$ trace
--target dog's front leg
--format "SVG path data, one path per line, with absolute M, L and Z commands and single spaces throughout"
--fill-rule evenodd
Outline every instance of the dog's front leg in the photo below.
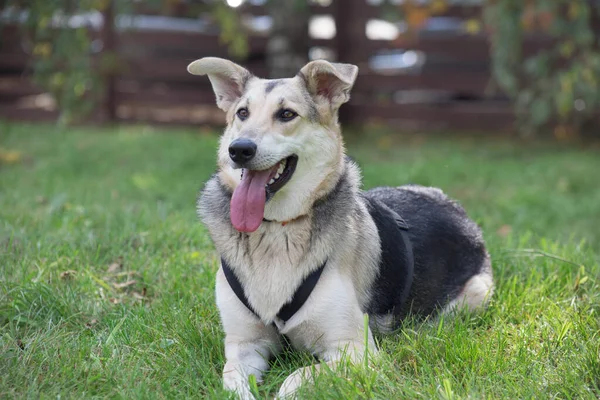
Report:
M 221 270 L 218 271 L 216 288 L 217 294 L 217 302 L 226 336 L 225 341 L 225 353 L 226 361 L 223 371 L 223 384 L 225 389 L 235 392 L 240 399 L 246 400 L 255 399 L 250 390 L 249 379 L 250 375 L 254 375 L 258 383 L 261 381 L 263 372 L 267 370 L 269 358 L 281 349 L 279 337 L 274 327 L 263 323 L 243 305 L 230 288 Z
M 314 376 L 318 374 L 322 368 L 336 369 L 342 360 L 343 356 L 347 357 L 349 362 L 356 364 L 363 360 L 365 355 L 365 347 L 359 343 L 349 343 L 343 346 L 340 342 L 340 347 L 330 350 L 333 357 L 329 359 L 325 356 L 321 356 L 324 362 L 319 364 L 314 364 L 306 367 L 300 368 L 295 371 L 287 377 L 278 392 L 277 399 L 288 399 L 295 398 L 295 394 L 302 384 L 312 384 L 314 380 Z M 377 351 L 374 347 L 368 351 L 370 355 L 375 355 Z
M 271 342 L 259 340 L 247 341 L 238 335 L 227 335 L 225 342 L 225 354 L 227 360 L 223 370 L 223 384 L 225 389 L 235 392 L 240 399 L 246 400 L 255 399 L 250 390 L 249 379 L 250 375 L 254 375 L 257 381 L 260 382 L 264 371 L 268 370 L 268 362 L 272 349 Z
M 365 332 L 364 316 L 359 306 L 351 281 L 337 271 L 331 271 L 328 276 L 324 276 L 318 287 L 307 304 L 312 311 L 305 322 L 299 325 L 292 335 L 304 338 L 304 345 L 316 355 L 323 363 L 300 368 L 286 378 L 278 393 L 278 399 L 293 398 L 295 393 L 302 384 L 312 383 L 315 374 L 325 367 L 335 369 L 342 359 L 354 364 L 363 362 L 367 350 L 370 357 L 378 353 L 370 329 Z

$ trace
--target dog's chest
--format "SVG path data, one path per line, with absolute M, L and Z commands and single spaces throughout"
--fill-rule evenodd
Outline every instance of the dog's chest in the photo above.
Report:
M 254 310 L 266 321 L 271 321 L 276 315 L 284 304 L 289 301 L 308 272 L 318 266 L 316 260 L 311 251 L 310 220 L 306 219 L 293 222 L 284 226 L 276 223 L 264 223 L 257 231 L 250 234 L 235 232 L 229 240 L 216 244 L 223 257 L 233 266 L 248 299 Z

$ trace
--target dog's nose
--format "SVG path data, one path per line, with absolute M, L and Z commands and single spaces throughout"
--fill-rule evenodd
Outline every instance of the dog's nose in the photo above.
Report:
M 244 163 L 250 161 L 254 157 L 256 153 L 257 147 L 256 143 L 251 140 L 243 138 L 234 140 L 229 147 L 229 153 L 231 160 L 237 163 Z

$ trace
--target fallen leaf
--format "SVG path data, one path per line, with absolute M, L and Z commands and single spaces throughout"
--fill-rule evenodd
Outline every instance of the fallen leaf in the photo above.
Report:
M 132 294 L 135 299 L 140 300 L 144 300 L 147 298 L 144 295 L 137 292 L 133 292 L 133 294 Z
M 113 274 L 113 275 L 114 278 L 118 278 L 126 276 L 129 280 L 133 276 L 142 276 L 136 271 L 123 271 Z
M 69 279 L 73 278 L 73 276 L 77 274 L 77 271 L 73 270 L 69 270 L 62 272 L 60 275 L 60 279 L 66 280 Z
M 108 269 L 107 270 L 108 273 L 114 273 L 121 269 L 122 265 L 122 260 L 119 258 L 118 260 L 109 265 Z
M 92 327 L 98 323 L 98 320 L 96 319 L 92 319 L 92 320 L 86 323 L 85 325 L 87 328 L 91 328 Z
M 20 162 L 22 158 L 22 156 L 21 152 L 17 151 L 0 148 L 0 164 L 14 164 Z
M 135 280 L 128 280 L 128 281 L 121 283 L 113 283 L 113 286 L 117 289 L 121 289 L 126 288 L 133 285 L 138 282 Z
M 109 302 L 113 304 L 117 304 L 121 303 L 121 300 L 116 298 L 111 298 L 110 297 Z
M 45 197 L 40 195 L 36 197 L 36 202 L 41 205 L 46 205 L 48 203 L 48 199 Z
M 502 237 L 505 237 L 509 235 L 512 231 L 512 227 L 509 225 L 503 225 L 497 230 L 497 234 Z

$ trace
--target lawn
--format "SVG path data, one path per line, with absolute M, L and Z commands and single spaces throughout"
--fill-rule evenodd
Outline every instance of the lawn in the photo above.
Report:
M 109 130 L 82 128 L 63 129 L 42 125 L 0 125 L 0 398 L 224 398 L 220 375 L 223 364 L 223 335 L 214 301 L 213 284 L 219 260 L 205 229 L 194 214 L 197 191 L 213 171 L 218 135 L 208 132 L 126 127 Z M 399 333 L 379 339 L 381 355 L 370 370 L 353 369 L 348 375 L 325 374 L 314 388 L 307 388 L 303 396 L 314 399 L 549 398 L 599 398 L 600 387 L 600 150 L 547 143 L 518 143 L 505 141 L 425 136 L 391 136 L 382 134 L 349 138 L 349 153 L 362 165 L 365 187 L 411 183 L 438 186 L 460 201 L 483 229 L 492 256 L 497 292 L 488 310 L 480 315 L 464 315 L 434 323 L 406 321 Z M 272 398 L 285 376 L 311 360 L 305 353 L 285 354 L 276 360 L 258 391 L 260 398 Z

